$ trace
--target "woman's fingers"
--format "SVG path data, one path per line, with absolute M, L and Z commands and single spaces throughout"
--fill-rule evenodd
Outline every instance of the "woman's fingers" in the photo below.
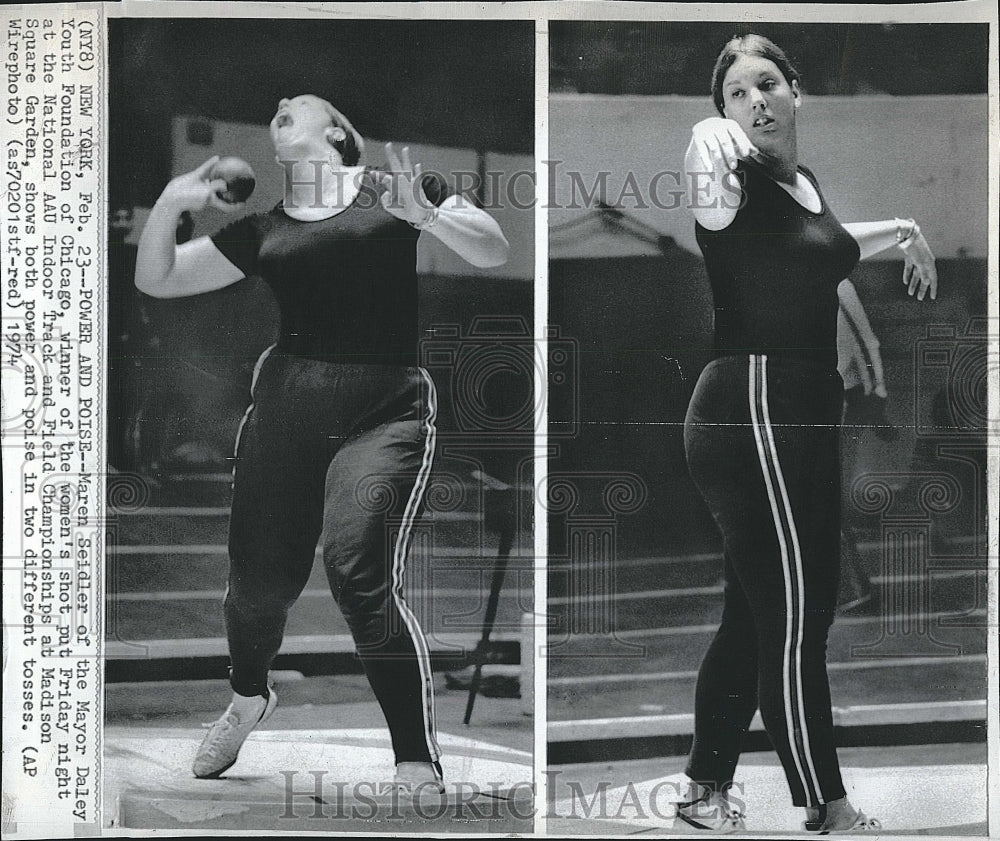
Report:
M 911 277 L 915 268 L 912 262 L 908 258 L 904 263 L 902 278 L 903 285 L 909 289 L 911 281 Z
M 398 173 L 403 169 L 403 165 L 398 155 L 397 155 L 391 142 L 385 144 L 386 157 L 391 171 Z
M 215 179 L 203 182 L 201 189 L 205 191 L 204 205 L 210 205 L 217 209 L 228 210 L 230 204 L 223 199 L 221 195 L 227 188 L 227 182 L 223 179 Z
M 206 179 L 211 169 L 220 159 L 220 155 L 214 155 L 207 160 L 194 170 L 192 174 L 197 176 L 200 179 Z
M 937 290 L 937 276 L 935 260 L 933 255 L 922 234 L 918 232 L 916 240 L 909 247 L 906 259 L 906 266 L 910 273 L 909 293 L 913 294 L 915 285 L 918 290 L 916 299 L 923 301 L 929 291 L 932 300 L 936 300 Z
M 724 127 L 730 143 L 734 150 L 734 155 L 736 159 L 741 159 L 752 158 L 759 154 L 758 151 L 744 131 L 735 121 L 729 120 L 724 122 Z
M 877 349 L 871 356 L 872 372 L 874 383 L 874 392 L 880 397 L 886 397 L 888 393 L 885 384 L 885 374 L 880 355 Z
M 752 156 L 757 150 L 739 125 L 734 122 L 730 121 L 731 125 L 727 127 L 730 140 L 734 148 L 736 157 L 740 159 Z
M 710 148 L 706 139 L 700 137 L 695 144 L 706 172 L 711 172 L 715 170 L 715 162 Z
M 740 126 L 734 121 L 725 119 L 711 118 L 697 125 L 694 130 L 696 146 L 703 163 L 710 171 L 723 172 L 735 169 L 741 159 L 756 158 L 760 154 Z
M 393 172 L 380 174 L 380 185 L 382 188 L 382 192 L 380 196 L 380 202 L 385 209 L 399 208 L 399 192 L 400 188 L 398 175 L 395 169 Z
M 231 213 L 245 208 L 245 202 L 231 202 L 224 199 L 221 195 L 228 189 L 228 185 L 225 179 L 217 178 L 203 183 L 207 193 L 205 204 L 213 207 L 227 213 Z
M 721 148 L 719 136 L 719 125 L 723 122 L 715 118 L 709 118 L 697 124 L 693 129 L 693 138 L 695 142 L 701 159 L 707 172 L 718 172 L 727 166 Z
M 920 298 L 923 299 L 923 293 L 930 291 L 932 301 L 936 299 L 937 291 L 937 278 L 936 265 L 934 257 L 922 234 L 920 234 L 920 242 L 918 243 L 921 248 L 921 255 L 923 264 L 922 271 L 927 288 L 923 290 Z
M 929 290 L 932 300 L 936 300 L 937 290 L 937 275 L 935 266 L 932 262 L 921 271 L 921 281 L 918 296 L 918 300 L 922 301 Z
M 217 209 L 227 213 L 233 213 L 241 211 L 245 208 L 245 202 L 234 203 L 225 201 L 218 194 L 213 193 L 208 200 L 208 204 Z
M 732 138 L 728 133 L 720 133 L 715 135 L 714 139 L 717 149 L 717 157 L 722 166 L 726 169 L 732 169 L 736 167 L 737 157 Z
M 719 147 L 722 151 L 727 169 L 735 169 L 740 160 L 746 156 L 746 149 L 750 144 L 741 128 L 730 120 L 725 120 L 721 125 L 717 137 L 719 141 Z
M 719 134 L 714 137 L 716 164 L 714 168 L 717 171 L 726 171 L 735 169 L 738 162 L 738 157 L 731 138 L 726 134 Z
M 865 395 L 870 395 L 874 386 L 873 373 L 869 364 L 862 358 L 857 360 L 857 367 Z

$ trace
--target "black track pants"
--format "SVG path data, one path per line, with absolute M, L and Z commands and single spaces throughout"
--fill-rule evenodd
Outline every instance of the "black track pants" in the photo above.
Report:
M 420 368 L 318 362 L 273 351 L 258 363 L 253 398 L 239 436 L 229 543 L 230 571 L 225 610 L 234 691 L 247 695 L 264 693 L 268 670 L 280 647 L 288 612 L 307 582 L 321 534 L 323 559 L 331 590 L 351 630 L 366 673 L 389 726 L 397 761 L 438 761 L 429 650 L 417 621 L 403 599 L 403 574 L 411 528 L 420 514 L 434 450 L 435 397 L 432 382 Z
M 835 613 L 839 573 L 839 421 L 844 386 L 836 370 L 779 358 L 756 355 L 723 357 L 707 365 L 697 385 L 685 421 L 685 444 L 690 471 L 723 536 L 725 559 L 725 591 L 722 623 L 702 663 L 696 688 L 694 741 L 686 773 L 698 782 L 721 789 L 732 783 L 744 736 L 759 705 L 766 729 L 783 765 L 795 806 L 824 804 L 845 795 L 835 748 L 826 664 L 827 635 Z

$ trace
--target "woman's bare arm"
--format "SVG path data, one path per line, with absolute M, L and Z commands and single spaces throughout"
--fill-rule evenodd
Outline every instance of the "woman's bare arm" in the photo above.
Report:
M 688 205 L 699 224 L 710 230 L 722 230 L 733 221 L 741 204 L 742 188 L 734 171 L 740 160 L 759 157 L 759 153 L 737 122 L 719 117 L 712 117 L 701 121 L 693 127 L 691 140 L 685 155 L 685 174 L 687 181 Z
M 487 213 L 459 195 L 450 196 L 438 207 L 431 205 L 423 191 L 421 164 L 412 164 L 408 147 L 404 147 L 398 156 L 392 144 L 388 143 L 385 147 L 389 171 L 382 176 L 382 185 L 385 189 L 380 201 L 387 212 L 431 234 L 468 262 L 479 267 L 502 266 L 508 258 L 509 245 L 498 223 Z
M 140 291 L 157 298 L 185 297 L 219 289 L 241 280 L 244 274 L 222 254 L 208 237 L 200 237 L 179 246 L 175 244 L 177 223 L 184 211 L 199 211 L 209 204 L 228 213 L 238 212 L 244 206 L 226 203 L 216 193 L 225 187 L 225 181 L 208 181 L 208 174 L 218 158 L 213 157 L 193 171 L 177 177 L 168 184 L 154 206 L 139 239 L 135 277 L 135 285 Z
M 904 253 L 903 283 L 907 286 L 908 294 L 922 301 L 929 291 L 932 300 L 937 298 L 937 274 L 934 256 L 919 227 L 913 220 L 896 219 L 844 224 L 845 228 L 858 243 L 862 260 L 875 255 L 897 245 Z

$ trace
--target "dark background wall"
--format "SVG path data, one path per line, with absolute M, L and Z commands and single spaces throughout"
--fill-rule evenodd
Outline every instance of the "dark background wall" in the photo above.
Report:
M 806 92 L 812 95 L 986 93 L 988 78 L 988 27 L 984 24 L 818 24 L 750 22 L 678 22 L 662 23 L 607 21 L 575 22 L 553 21 L 550 25 L 551 56 L 550 83 L 552 91 L 600 94 L 671 94 L 708 96 L 711 71 L 718 51 L 732 35 L 754 32 L 767 36 L 783 47 L 802 75 Z
M 531 153 L 534 139 L 533 26 L 528 22 L 229 19 L 145 19 L 109 20 L 111 201 L 115 203 L 151 206 L 171 174 L 171 119 L 177 115 L 201 116 L 231 122 L 267 126 L 280 98 L 310 92 L 329 99 L 348 115 L 362 135 L 497 152 Z

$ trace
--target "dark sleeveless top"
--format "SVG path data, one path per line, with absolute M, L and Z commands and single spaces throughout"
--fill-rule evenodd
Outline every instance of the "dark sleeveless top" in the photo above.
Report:
M 417 360 L 418 321 L 417 242 L 420 232 L 388 212 L 380 205 L 377 173 L 364 171 L 361 191 L 351 206 L 331 218 L 312 222 L 291 219 L 279 204 L 269 212 L 247 216 L 228 225 L 211 237 L 215 244 L 226 257 L 246 275 L 260 275 L 273 292 L 280 311 L 279 349 L 293 355 L 330 362 L 416 366 Z M 422 184 L 428 199 L 438 206 L 447 195 L 443 181 L 425 174 Z
M 743 186 L 743 203 L 731 224 L 720 231 L 711 231 L 696 223 L 696 238 L 704 256 L 714 298 L 715 314 L 715 348 L 717 355 L 764 354 L 814 361 L 836 369 L 837 361 L 837 286 L 853 269 L 861 256 L 858 245 L 828 208 L 813 174 L 803 166 L 799 168 L 820 193 L 821 209 L 815 214 L 801 205 L 753 161 L 743 161 L 735 171 Z

